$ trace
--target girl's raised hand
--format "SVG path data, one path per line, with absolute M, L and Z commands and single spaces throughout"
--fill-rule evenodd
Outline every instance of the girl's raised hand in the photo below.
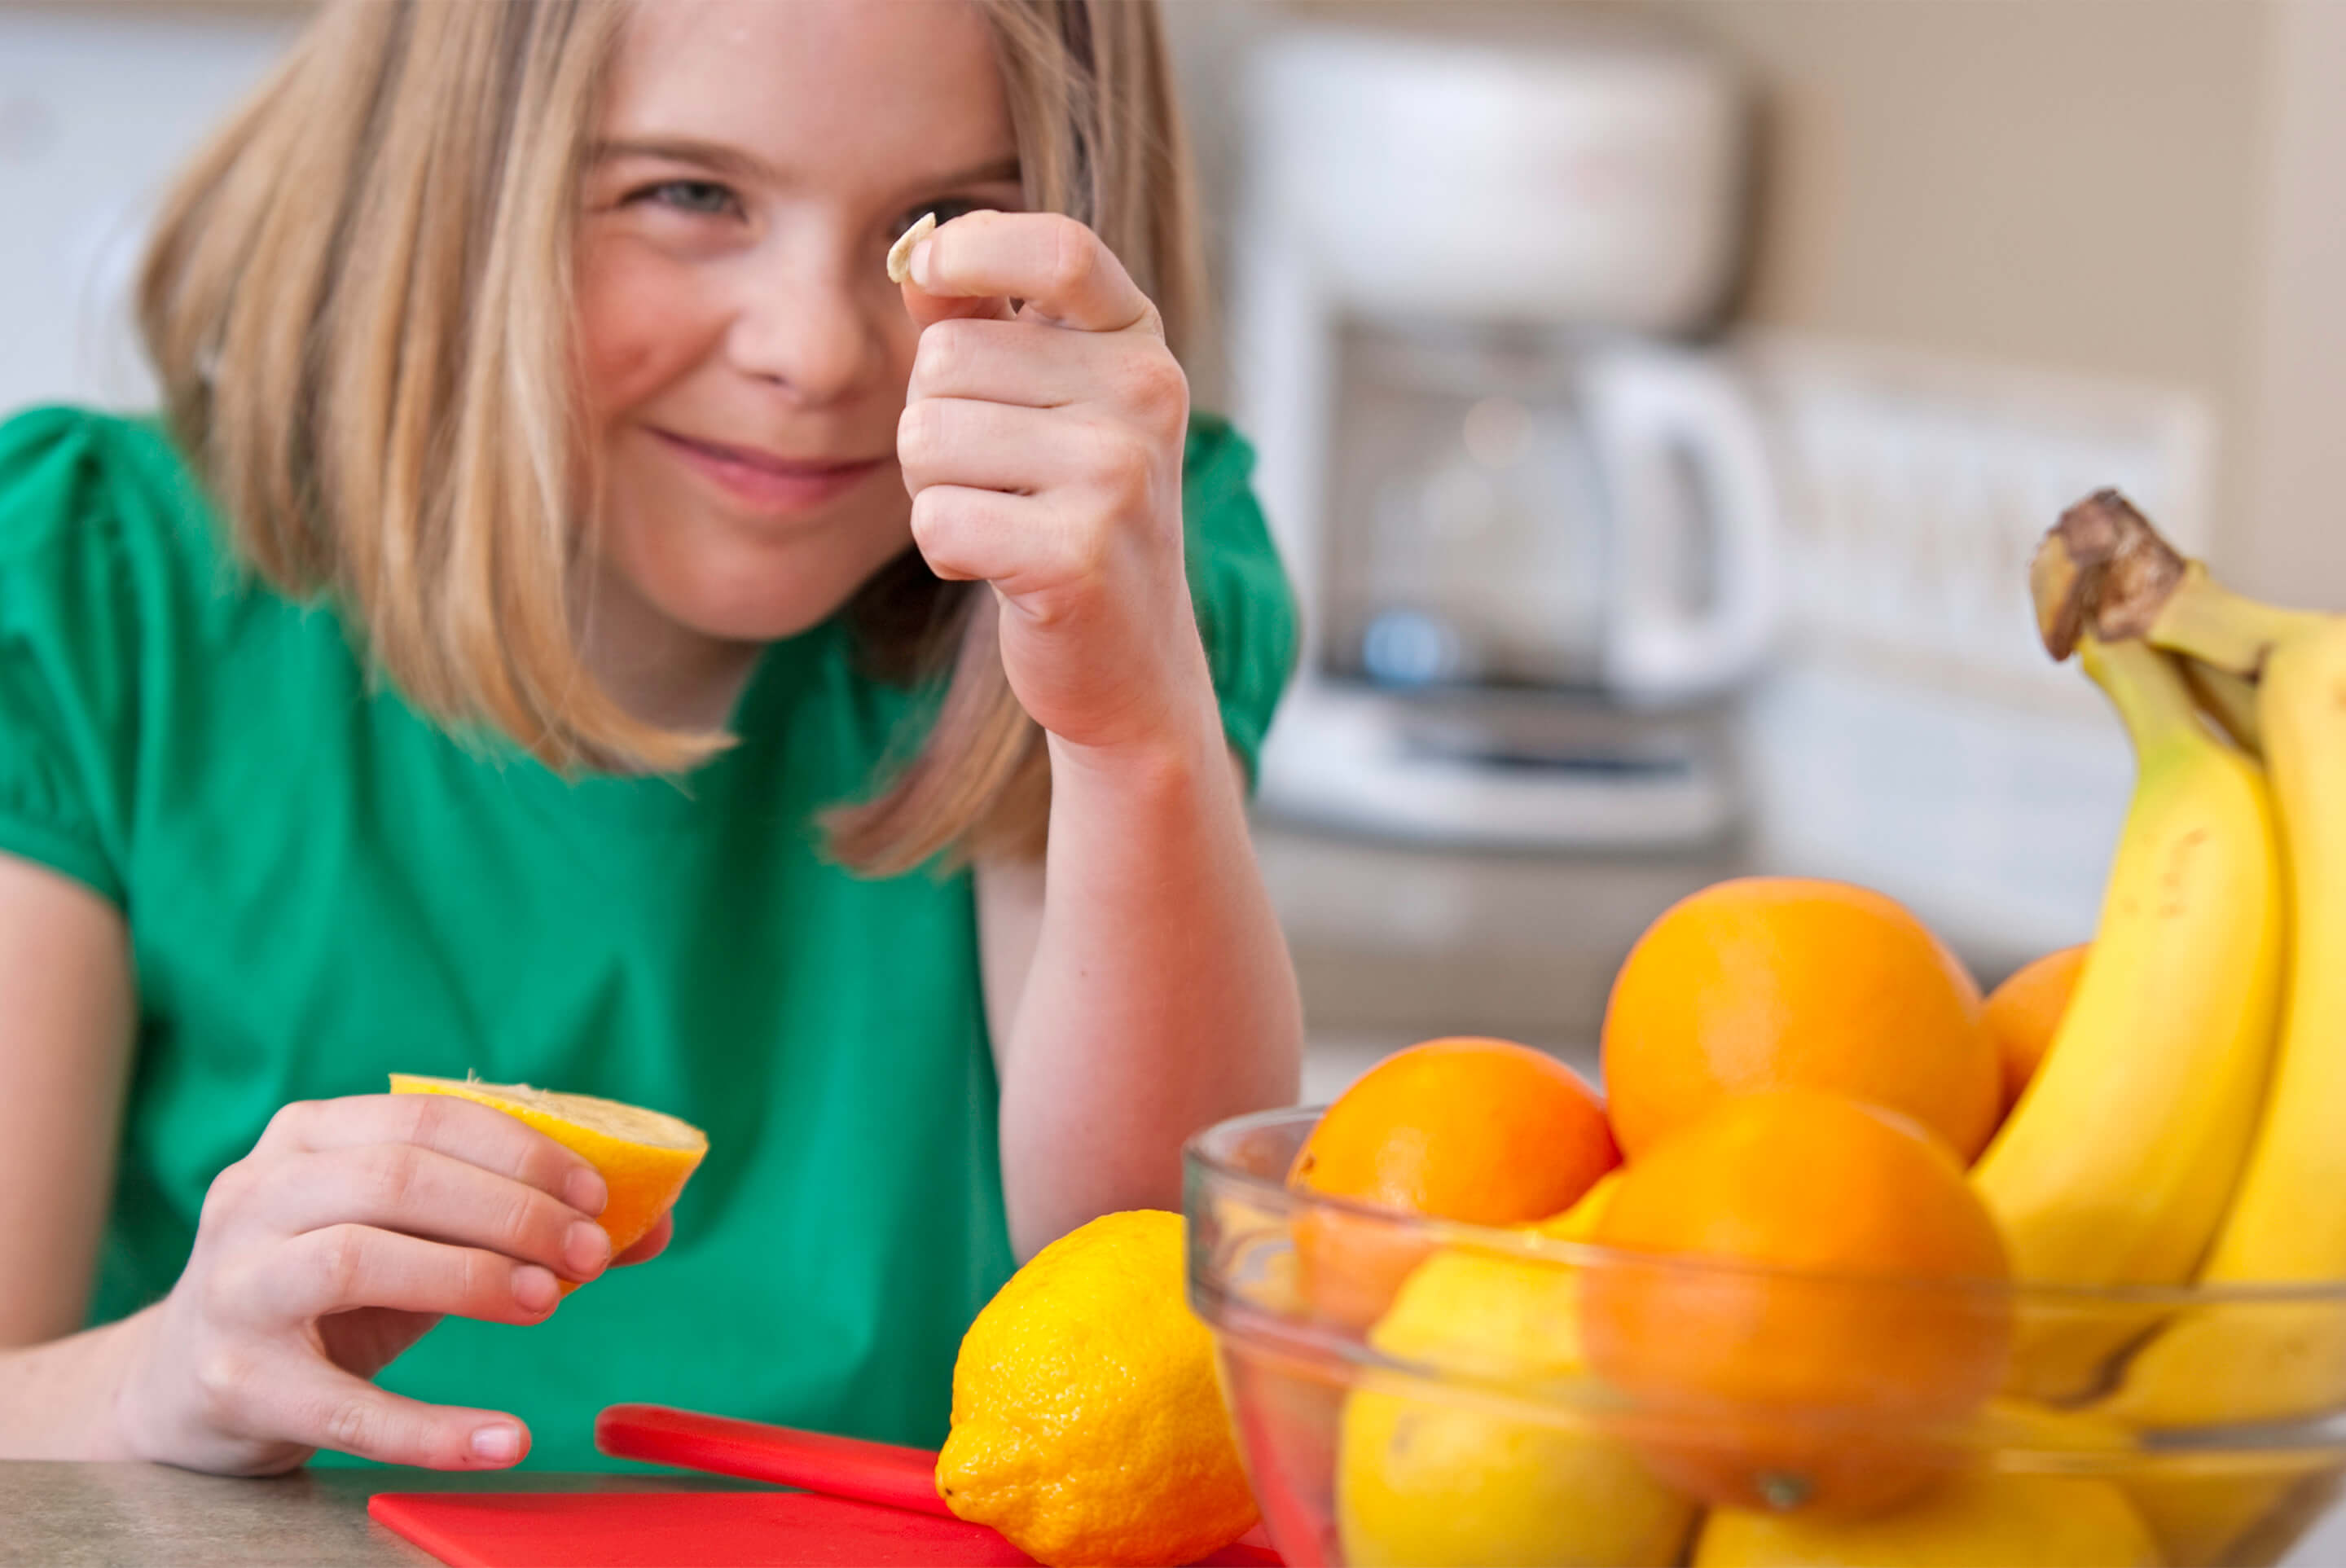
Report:
M 446 1469 L 502 1469 L 526 1451 L 526 1429 L 502 1411 L 428 1405 L 380 1390 L 370 1380 L 446 1314 L 521 1325 L 544 1320 L 557 1304 L 557 1279 L 591 1280 L 609 1264 L 608 1238 L 594 1221 L 607 1197 L 604 1180 L 583 1158 L 515 1118 L 456 1097 L 378 1095 L 287 1105 L 248 1156 L 221 1172 L 207 1192 L 189 1262 L 134 1350 L 116 1408 L 124 1441 L 138 1457 L 220 1473 L 270 1473 L 292 1468 L 321 1447 L 388 1462 Z M 666 1221 L 622 1262 L 655 1255 L 669 1234 Z
M 954 219 L 913 248 L 903 300 L 923 329 L 898 435 L 917 547 L 941 577 L 988 581 L 1001 596 L 1001 648 L 1010 682 L 1030 716 L 1061 741 L 1096 751 L 1137 753 L 1220 736 L 1183 568 L 1181 479 L 1188 410 L 1188 382 L 1166 343 L 1158 311 L 1093 231 L 1065 215 L 981 210 Z

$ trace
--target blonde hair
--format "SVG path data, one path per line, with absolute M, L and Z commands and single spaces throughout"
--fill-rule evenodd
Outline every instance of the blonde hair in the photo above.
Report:
M 629 715 L 586 669 L 576 611 L 595 465 L 576 418 L 571 259 L 579 181 L 627 0 L 332 0 L 261 88 L 200 153 L 169 196 L 139 279 L 139 319 L 174 436 L 219 506 L 235 553 L 280 592 L 341 602 L 367 658 L 414 707 L 451 728 L 500 732 L 556 769 L 677 772 L 707 759 L 731 738 L 662 728 Z M 991 25 L 1030 209 L 1067 212 L 1093 227 L 1157 303 L 1177 353 L 1197 321 L 1201 270 L 1188 155 L 1154 0 L 973 0 Z M 910 551 L 862 587 L 846 610 L 868 668 L 882 679 L 943 687 L 913 746 L 867 799 L 825 813 L 831 854 L 856 870 L 891 875 L 932 859 L 1037 851 L 1048 810 L 1048 754 L 1004 675 L 984 585 L 940 583 Z

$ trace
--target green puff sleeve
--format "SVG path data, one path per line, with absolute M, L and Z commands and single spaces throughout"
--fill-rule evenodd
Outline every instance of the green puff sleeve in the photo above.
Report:
M 125 773 L 135 728 L 136 619 L 121 564 L 103 421 L 75 410 L 36 409 L 0 425 L 0 850 L 40 864 L 85 883 L 118 906 L 126 902 Z
M 1198 413 L 1192 417 L 1184 463 L 1185 548 L 1190 590 L 1229 742 L 1246 765 L 1250 781 L 1256 778 L 1260 746 L 1297 658 L 1297 613 L 1293 595 L 1250 484 L 1254 452 L 1225 419 Z

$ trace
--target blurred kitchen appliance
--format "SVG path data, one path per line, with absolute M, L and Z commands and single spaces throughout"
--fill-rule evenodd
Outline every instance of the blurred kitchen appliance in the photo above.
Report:
M 1737 816 L 1732 702 L 1763 655 L 1773 621 L 1774 486 L 1755 410 L 1729 360 L 1688 341 L 1719 315 L 1739 263 L 1747 151 L 1745 103 L 1727 67 L 1687 44 L 1624 32 L 1497 39 L 1299 25 L 1266 39 L 1248 62 L 1249 169 L 1234 243 L 1231 370 L 1238 415 L 1260 450 L 1258 486 L 1303 605 L 1303 667 L 1264 750 L 1261 796 L 1271 809 L 1404 838 L 1524 845 L 1658 847 L 1714 840 Z

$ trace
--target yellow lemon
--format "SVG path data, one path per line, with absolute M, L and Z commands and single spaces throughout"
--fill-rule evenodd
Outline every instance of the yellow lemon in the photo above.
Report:
M 397 1074 L 390 1075 L 391 1093 L 445 1095 L 470 1100 L 509 1114 L 585 1157 L 605 1177 L 609 1199 L 597 1221 L 609 1236 L 614 1257 L 643 1238 L 671 1207 L 706 1153 L 709 1140 L 700 1130 L 675 1117 L 622 1103 L 580 1095 L 553 1092 L 524 1084 L 502 1084 Z M 576 1284 L 565 1280 L 560 1287 L 566 1296 Z
M 1019 1549 L 1045 1564 L 1160 1564 L 1190 1563 L 1229 1543 L 1253 1525 L 1258 1515 L 1218 1387 L 1210 1334 L 1187 1308 L 1182 1217 L 1158 1210 L 1104 1216 L 1051 1244 L 1021 1268 L 971 1324 L 954 1366 L 950 1433 L 938 1459 L 937 1490 L 956 1516 L 994 1527 Z
M 1516 1419 L 1477 1406 L 1463 1389 L 1458 1402 L 1437 1402 L 1363 1387 L 1349 1396 L 1342 1419 L 1337 1492 L 1338 1518 L 1346 1560 L 1359 1568 L 1395 1565 L 1566 1563 L 1623 1568 L 1677 1562 L 1696 1513 L 1692 1504 L 1655 1480 L 1631 1449 L 1590 1428 Z M 1565 1265 L 1446 1249 L 1414 1270 L 1370 1338 L 1386 1354 L 1480 1381 L 1518 1385 L 1544 1400 L 1569 1403 L 1576 1391 L 1588 1392 L 1576 1320 L 1577 1273 Z M 1529 1229 L 1570 1240 L 1584 1237 L 1612 1190 L 1608 1176 L 1565 1214 Z
M 1780 1515 L 1720 1508 L 1708 1514 L 1694 1560 L 1695 1568 L 2157 1568 L 2163 1559 L 2143 1519 L 2116 1483 L 2094 1477 L 1967 1472 L 1948 1478 L 1891 1514 L 1839 1518 L 1806 1511 Z

